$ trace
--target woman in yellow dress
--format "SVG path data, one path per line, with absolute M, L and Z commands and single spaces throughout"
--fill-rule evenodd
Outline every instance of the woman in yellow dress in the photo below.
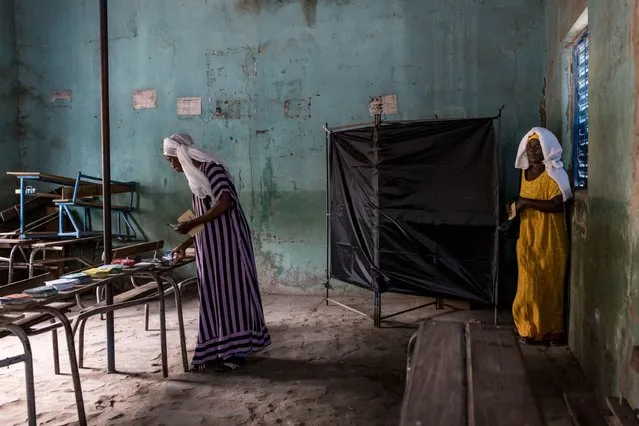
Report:
M 569 246 L 567 229 L 564 212 L 565 202 L 572 197 L 569 179 L 561 161 L 562 149 L 556 137 L 547 129 L 535 127 L 522 139 L 518 152 L 515 166 L 523 171 L 519 197 L 514 207 L 520 219 L 520 230 L 517 245 L 518 273 L 518 286 L 513 308 L 514 321 L 522 343 L 545 342 L 555 344 L 563 341 L 564 325 L 564 288 Z

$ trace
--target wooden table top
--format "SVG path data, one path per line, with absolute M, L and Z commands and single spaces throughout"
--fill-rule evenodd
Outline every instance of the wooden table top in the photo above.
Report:
M 5 312 L 32 312 L 53 303 L 73 298 L 78 295 L 92 291 L 101 286 L 111 284 L 120 279 L 129 277 L 133 275 L 146 273 L 149 274 L 161 274 L 186 265 L 191 263 L 196 259 L 192 258 L 188 258 L 174 265 L 161 266 L 151 265 L 146 265 L 138 267 L 132 267 L 124 269 L 120 274 L 112 274 L 107 277 L 99 279 L 94 279 L 91 283 L 75 286 L 71 289 L 59 292 L 57 295 L 41 300 L 35 300 L 31 303 L 16 305 L 0 305 L 0 316 Z

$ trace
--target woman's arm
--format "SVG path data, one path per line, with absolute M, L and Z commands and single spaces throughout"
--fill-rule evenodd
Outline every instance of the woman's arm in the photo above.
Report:
M 545 213 L 564 213 L 563 197 L 559 195 L 550 200 L 546 201 L 539 200 L 535 200 L 524 198 L 520 198 L 517 202 L 517 212 L 520 212 L 526 209 L 533 209 Z
M 227 192 L 223 192 L 215 206 L 205 213 L 192 221 L 194 223 L 193 227 L 195 227 L 212 221 L 222 215 L 229 210 L 232 206 L 232 200 L 230 196 Z
M 232 207 L 233 203 L 230 195 L 225 191 L 220 197 L 216 205 L 204 214 L 191 221 L 182 223 L 175 228 L 176 232 L 183 234 L 187 234 L 192 229 L 196 227 L 212 221 L 225 213 Z

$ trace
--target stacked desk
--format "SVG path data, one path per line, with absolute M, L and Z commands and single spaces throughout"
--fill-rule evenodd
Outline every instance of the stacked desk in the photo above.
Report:
M 91 214 L 93 210 L 102 210 L 102 203 L 98 201 L 102 194 L 102 179 L 77 172 L 76 179 L 38 172 L 7 172 L 8 175 L 16 177 L 19 182 L 19 187 L 16 191 L 20 198 L 18 212 L 20 225 L 19 232 L 19 238 L 35 238 L 39 239 L 67 237 L 79 238 L 98 234 L 92 230 L 92 223 Z M 111 181 L 111 194 L 128 194 L 128 200 L 126 205 L 113 205 L 112 210 L 117 214 L 116 231 L 113 236 L 118 238 L 131 239 L 136 239 L 136 231 L 130 215 L 134 208 L 134 197 L 136 186 L 136 182 L 127 182 Z M 25 214 L 28 197 L 49 198 L 58 209 L 57 217 L 58 221 L 58 232 L 36 232 L 33 227 L 26 223 Z M 31 185 L 36 182 L 44 184 L 62 185 L 55 192 L 43 192 Z M 83 217 L 81 223 L 77 221 L 71 211 L 76 208 L 83 210 Z M 64 226 L 65 220 L 69 220 L 74 229 L 68 232 Z

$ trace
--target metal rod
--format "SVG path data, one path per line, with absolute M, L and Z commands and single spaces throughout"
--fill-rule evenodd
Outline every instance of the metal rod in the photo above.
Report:
M 434 118 L 415 120 L 402 120 L 380 121 L 380 125 L 397 124 L 408 124 L 428 122 L 432 122 L 436 121 L 441 122 L 461 120 L 470 120 L 467 118 L 456 117 L 446 118 L 438 118 Z M 330 128 L 326 125 L 326 130 L 330 132 L 336 132 L 348 130 L 355 130 L 370 127 L 372 126 L 371 122 L 360 122 L 362 123 L 357 123 L 337 126 Z M 502 112 L 505 106 L 500 107 L 496 116 L 471 118 L 474 120 L 500 119 L 502 115 Z
M 10 357 L 0 360 L 0 368 L 8 367 L 15 364 L 19 363 L 24 362 L 27 360 L 27 356 L 24 354 L 20 355 Z
M 160 313 L 160 327 L 161 349 L 161 353 L 162 373 L 164 378 L 168 378 L 168 356 L 167 347 L 166 324 L 165 301 L 164 297 L 163 282 L 160 276 L 156 274 L 151 274 L 156 281 L 158 286 L 159 307 Z
M 100 99 L 101 115 L 101 137 L 102 159 L 102 188 L 103 210 L 103 232 L 105 263 L 109 264 L 112 259 L 111 189 L 110 148 L 110 126 L 109 103 L 109 76 L 108 53 L 108 17 L 107 0 L 100 0 L 100 85 L 101 95 Z M 107 369 L 108 373 L 115 373 L 114 321 L 114 312 L 108 312 L 106 316 Z M 106 295 L 106 305 L 113 304 L 113 290 L 111 286 L 107 286 Z
M 100 100 L 101 114 L 101 136 L 102 158 L 102 183 L 103 213 L 103 227 L 105 251 L 105 259 L 106 263 L 110 263 L 112 254 L 111 201 L 111 176 L 110 153 L 110 125 L 109 102 L 109 81 L 108 48 L 108 17 L 107 0 L 100 0 L 100 82 L 101 96 Z
M 51 330 L 52 336 L 52 349 L 53 353 L 54 371 L 54 375 L 60 375 L 60 368 L 59 351 L 58 338 L 57 327 L 59 327 L 54 318 L 50 321 L 55 328 Z
M 496 144 L 496 161 L 497 165 L 496 172 L 497 199 L 496 214 L 496 226 L 494 240 L 493 275 L 494 323 L 495 327 L 498 323 L 499 283 L 501 248 L 499 231 L 500 219 L 500 195 L 500 167 L 501 161 L 499 148 L 501 141 L 501 133 L 502 123 L 501 114 L 504 106 L 499 110 L 498 125 L 499 129 Z
M 330 257 L 331 253 L 330 248 L 331 240 L 330 231 L 331 233 L 330 224 L 330 217 L 331 213 L 330 204 L 330 182 L 331 176 L 330 169 L 330 132 L 326 132 L 326 137 L 325 141 L 326 145 L 325 151 L 326 157 L 326 169 L 325 167 L 326 175 L 326 268 L 325 275 L 326 281 L 325 285 L 326 289 L 326 305 L 328 306 L 329 291 L 330 285 L 330 276 L 331 262 Z M 328 123 L 325 123 L 325 128 L 328 128 Z
M 24 194 L 25 190 L 24 179 L 23 177 L 20 177 L 19 182 L 20 180 L 20 209 L 19 213 L 20 227 L 20 238 L 24 238 L 25 228 L 24 202 L 25 198 Z
M 10 252 L 8 270 L 8 280 L 7 284 L 8 284 L 12 283 L 13 277 L 14 261 L 15 255 L 18 249 L 19 245 L 17 243 L 11 250 Z
M 370 315 L 356 309 L 344 304 L 329 298 L 326 298 L 327 302 L 330 302 L 350 311 L 366 317 L 370 318 Z
M 391 318 L 404 314 L 417 310 L 425 308 L 434 305 L 438 302 L 434 301 L 432 302 L 415 307 L 398 312 L 384 316 L 381 317 L 381 320 L 385 320 Z

